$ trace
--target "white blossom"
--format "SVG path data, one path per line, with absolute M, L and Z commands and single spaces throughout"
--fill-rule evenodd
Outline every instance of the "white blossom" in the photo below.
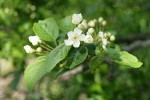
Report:
M 101 41 L 102 47 L 105 51 L 106 50 L 106 46 L 109 42 L 106 38 L 105 34 L 101 31 L 100 31 L 98 35 L 99 35 Z
M 102 43 L 102 47 L 105 51 L 106 49 L 106 45 L 103 45 Z
M 87 34 L 91 34 L 94 33 L 94 29 L 93 28 L 89 28 Z
M 82 30 L 84 29 L 84 26 L 81 24 L 80 25 L 79 23 L 78 28 Z
M 41 46 L 40 48 L 39 46 L 36 50 L 36 52 L 41 52 L 42 50 Z
M 92 43 L 93 41 L 93 37 L 90 35 L 86 35 L 84 41 L 86 43 Z
M 29 40 L 32 44 L 33 45 L 35 46 L 39 44 L 40 42 L 41 44 L 41 41 L 39 37 L 37 36 L 29 36 Z
M 81 24 L 82 24 L 85 29 L 88 27 L 87 22 L 86 20 L 83 20 Z
M 95 25 L 95 21 L 92 20 L 88 22 L 88 26 L 90 27 L 94 27 Z
M 98 22 L 101 23 L 102 23 L 103 19 L 103 17 L 99 17 Z
M 24 48 L 27 53 L 33 53 L 34 51 L 35 50 L 28 45 L 25 45 Z
M 72 17 L 72 23 L 77 25 L 78 24 L 82 21 L 83 18 L 81 13 L 79 14 L 73 14 Z
M 115 36 L 113 35 L 110 36 L 110 41 L 115 41 Z
M 104 20 L 102 22 L 103 27 L 104 26 L 108 23 Z
M 71 31 L 67 33 L 68 39 L 64 40 L 65 44 L 65 45 L 69 46 L 72 45 L 76 48 L 78 48 L 80 45 L 80 41 L 84 41 L 85 35 L 80 33 L 82 33 L 82 29 L 81 31 L 80 29 L 76 27 L 74 30 L 75 31 Z
M 103 38 L 104 39 L 101 39 L 103 45 L 107 45 L 108 42 L 107 39 Z
M 104 38 L 104 34 L 101 30 L 98 35 L 99 35 L 100 38 Z

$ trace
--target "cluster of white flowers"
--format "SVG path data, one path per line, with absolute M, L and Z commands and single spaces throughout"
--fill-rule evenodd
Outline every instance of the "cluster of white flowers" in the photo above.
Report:
M 72 23 L 78 26 L 73 30 L 75 31 L 71 31 L 67 33 L 68 39 L 64 40 L 64 41 L 67 46 L 71 46 L 72 45 L 76 48 L 78 48 L 80 45 L 80 41 L 84 41 L 86 43 L 92 43 L 93 41 L 93 37 L 88 33 L 93 33 L 94 31 L 94 29 L 90 29 L 89 32 L 88 31 L 86 35 L 81 33 L 83 32 L 83 30 L 88 28 L 87 21 L 84 19 L 83 18 L 81 13 L 79 14 L 73 14 L 72 17 Z
M 100 30 L 99 35 L 102 46 L 103 49 L 106 50 L 106 46 L 109 42 L 107 39 L 106 34 L 105 34 L 101 31 Z
M 72 17 L 72 23 L 76 25 L 76 29 L 75 27 L 74 31 L 71 31 L 67 33 L 68 39 L 64 40 L 65 44 L 65 45 L 69 46 L 73 45 L 73 47 L 78 48 L 80 46 L 80 42 L 83 41 L 86 43 L 93 43 L 94 40 L 92 36 L 93 36 L 94 33 L 96 33 L 95 29 L 94 31 L 94 27 L 95 27 L 97 23 L 101 26 L 103 27 L 108 23 L 101 17 L 100 16 L 98 20 L 95 19 L 91 20 L 88 22 L 84 19 L 83 18 L 81 13 L 77 14 L 73 14 Z M 104 33 L 101 31 L 99 31 L 99 35 L 98 33 L 100 43 L 103 49 L 105 50 L 107 45 L 109 42 L 109 40 L 113 41 L 115 40 L 115 36 L 114 36 L 110 34 L 110 36 L 109 36 L 105 33 Z
M 40 42 L 41 44 L 41 41 L 39 37 L 37 36 L 29 36 L 29 38 L 28 38 L 32 45 L 35 46 L 37 46 Z M 34 49 L 29 45 L 25 45 L 24 48 L 27 53 L 41 52 L 42 50 L 41 46 L 40 48 L 39 46 L 36 50 Z

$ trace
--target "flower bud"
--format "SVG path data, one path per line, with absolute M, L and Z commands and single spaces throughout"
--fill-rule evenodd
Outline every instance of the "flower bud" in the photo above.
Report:
M 111 36 L 110 37 L 110 41 L 115 41 L 115 36 L 113 35 Z
M 95 19 L 92 20 L 96 23 L 98 21 Z
M 42 48 L 40 47 L 39 46 L 36 50 L 36 52 L 42 52 Z
M 80 25 L 79 23 L 78 28 L 82 30 L 83 28 L 84 30 L 84 27 L 81 23 Z
M 77 25 L 78 24 L 82 21 L 83 18 L 81 13 L 79 14 L 73 14 L 72 17 L 72 23 Z
M 40 42 L 41 44 L 41 41 L 39 37 L 37 36 L 29 36 L 29 40 L 32 44 L 33 45 L 35 46 L 39 44 Z
M 104 34 L 101 30 L 98 35 L 99 35 L 100 38 L 104 38 Z
M 103 17 L 99 17 L 98 22 L 101 23 L 102 23 L 103 19 Z
M 83 20 L 81 24 L 83 25 L 84 29 L 87 29 L 88 25 L 87 26 L 87 21 L 85 20 Z
M 107 36 L 110 37 L 111 35 L 110 31 L 109 33 L 108 31 Z
M 88 26 L 93 27 L 95 26 L 95 22 L 92 20 L 88 22 Z
M 33 53 L 34 52 L 34 48 L 33 50 L 29 45 L 25 45 L 24 48 L 27 54 L 28 53 Z
M 105 51 L 106 49 L 106 45 L 102 45 L 102 47 Z
M 108 23 L 105 21 L 106 20 L 102 21 L 102 26 L 104 26 Z
M 90 35 L 86 35 L 84 41 L 86 43 L 92 43 L 93 41 L 93 37 Z
M 93 28 L 89 28 L 88 31 L 89 35 L 90 34 L 94 33 L 94 29 Z

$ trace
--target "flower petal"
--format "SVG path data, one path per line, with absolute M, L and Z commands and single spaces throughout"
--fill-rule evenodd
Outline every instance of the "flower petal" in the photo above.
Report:
M 104 38 L 104 34 L 101 30 L 98 35 L 99 35 L 100 38 Z
M 77 27 L 74 29 L 74 33 L 80 35 L 82 32 L 82 30 L 81 30 Z
M 107 39 L 102 39 L 102 41 L 103 45 L 107 45 L 108 42 Z
M 81 13 L 79 14 L 73 14 L 72 17 L 72 23 L 75 24 L 79 24 L 82 20 L 83 18 Z
M 72 31 L 71 31 L 67 33 L 67 36 L 70 37 L 75 33 Z
M 82 33 L 79 37 L 80 42 L 81 41 L 84 41 L 85 37 L 84 33 L 83 35 Z
M 84 41 L 86 43 L 92 43 L 93 41 L 93 37 L 90 35 L 86 35 Z
M 73 44 L 75 42 L 68 40 L 64 40 L 65 45 L 69 46 Z
M 80 41 L 77 41 L 72 45 L 76 48 L 78 48 L 80 45 Z
M 102 45 L 102 47 L 105 51 L 106 49 L 106 45 Z

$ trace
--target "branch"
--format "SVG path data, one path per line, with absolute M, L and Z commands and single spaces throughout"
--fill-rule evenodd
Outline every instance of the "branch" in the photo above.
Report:
M 134 34 L 127 36 L 117 36 L 115 42 L 118 43 L 131 43 L 135 41 L 141 40 L 145 40 L 150 39 L 150 35 L 146 34 L 142 34 L 138 33 L 140 34 Z
M 79 66 L 71 70 L 64 73 L 57 78 L 58 81 L 64 81 L 69 79 L 73 76 L 83 71 L 84 67 L 83 65 L 79 65 Z
M 138 40 L 140 41 L 135 41 L 135 42 L 127 46 L 122 47 L 123 50 L 128 51 L 132 51 L 139 48 L 144 47 L 150 46 L 150 39 L 144 41 Z

